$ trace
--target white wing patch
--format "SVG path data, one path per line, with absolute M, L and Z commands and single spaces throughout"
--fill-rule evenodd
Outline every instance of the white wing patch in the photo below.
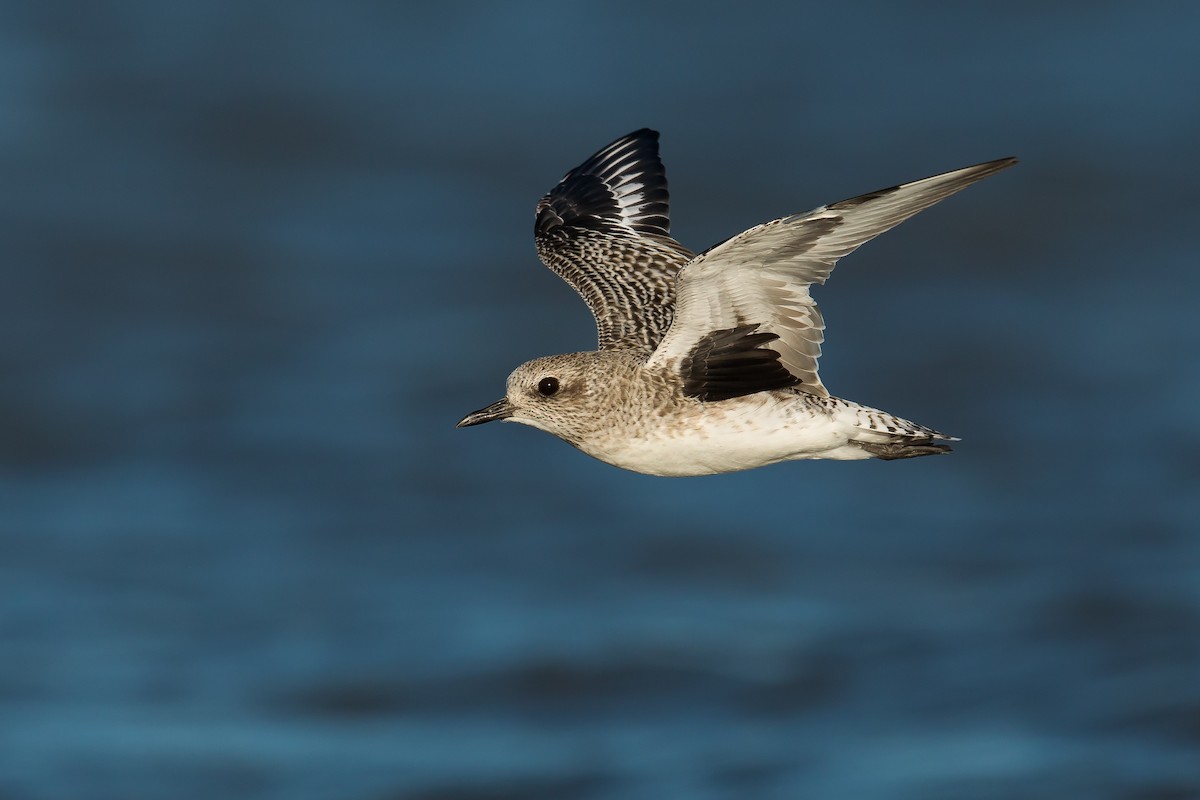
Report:
M 799 388 L 817 396 L 829 396 L 817 373 L 825 322 L 808 290 L 811 283 L 824 284 L 838 259 L 920 211 L 982 179 L 1016 163 L 1012 158 L 989 162 L 823 206 L 806 214 L 794 215 L 756 226 L 698 255 L 682 269 L 676 280 L 676 305 L 673 323 L 646 366 L 652 367 L 678 366 L 704 336 L 714 331 L 756 324 L 759 331 L 779 337 L 765 345 L 779 353 L 781 362 L 799 381 Z

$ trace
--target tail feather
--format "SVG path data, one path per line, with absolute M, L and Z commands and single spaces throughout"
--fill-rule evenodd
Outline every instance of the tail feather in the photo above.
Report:
M 852 408 L 854 414 L 853 421 L 860 435 L 853 437 L 856 442 L 890 443 L 901 441 L 911 442 L 934 439 L 945 441 L 958 441 L 958 438 L 883 411 L 855 404 L 846 404 Z
M 885 460 L 901 459 L 952 452 L 951 447 L 943 442 L 958 442 L 958 438 L 880 410 L 836 398 L 823 399 L 824 404 L 849 425 L 850 443 L 877 458 Z
M 952 451 L 949 445 L 942 443 L 948 441 L 958 441 L 958 439 L 926 426 L 874 409 L 859 406 L 857 413 L 859 436 L 854 439 L 860 447 L 877 458 L 884 460 L 892 460 L 939 454 L 948 454 Z
M 882 460 L 892 460 L 939 454 L 948 454 L 953 451 L 949 445 L 938 443 L 930 439 L 909 439 L 881 443 L 871 442 L 857 442 L 860 447 L 874 456 Z

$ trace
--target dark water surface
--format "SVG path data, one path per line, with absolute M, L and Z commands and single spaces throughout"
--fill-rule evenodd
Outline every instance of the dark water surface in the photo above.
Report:
M 0 634 L 0 798 L 417 798 L 425 800 L 756 798 L 1200 798 L 1200 325 L 1197 321 L 1198 6 L 1087 4 L 752 4 L 715 10 L 680 4 L 6 4 L 0 18 Z M 497 398 L 510 368 L 533 356 L 592 347 L 592 321 L 569 289 L 536 263 L 531 241 L 532 204 L 570 167 L 612 138 L 647 124 L 662 131 L 677 238 L 697 250 L 761 221 L 927 174 L 1015 153 L 1023 162 L 850 256 L 818 294 L 829 326 L 823 377 L 834 392 L 963 436 L 954 457 L 891 463 L 796 463 L 711 479 L 657 480 L 616 470 L 518 425 L 453 430 L 460 415 Z

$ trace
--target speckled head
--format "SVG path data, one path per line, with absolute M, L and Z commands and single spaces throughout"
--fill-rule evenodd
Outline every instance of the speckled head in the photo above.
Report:
M 456 427 L 466 427 L 496 420 L 519 422 L 542 430 L 576 444 L 582 431 L 594 427 L 599 404 L 604 396 L 609 396 L 614 367 L 606 353 L 576 353 L 543 357 L 524 363 L 508 376 L 506 397 L 463 418 Z

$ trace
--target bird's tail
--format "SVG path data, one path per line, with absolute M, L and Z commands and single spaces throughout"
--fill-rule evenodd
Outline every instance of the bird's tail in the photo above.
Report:
M 884 443 L 868 442 L 858 442 L 861 448 L 880 460 L 890 460 L 910 458 L 928 455 L 952 453 L 952 449 L 949 445 L 936 442 L 931 439 L 910 439 Z
M 879 410 L 849 403 L 854 406 L 853 411 L 856 434 L 851 437 L 852 441 L 868 453 L 883 460 L 892 460 L 938 454 L 952 453 L 951 447 L 943 442 L 959 441 L 957 438 Z

